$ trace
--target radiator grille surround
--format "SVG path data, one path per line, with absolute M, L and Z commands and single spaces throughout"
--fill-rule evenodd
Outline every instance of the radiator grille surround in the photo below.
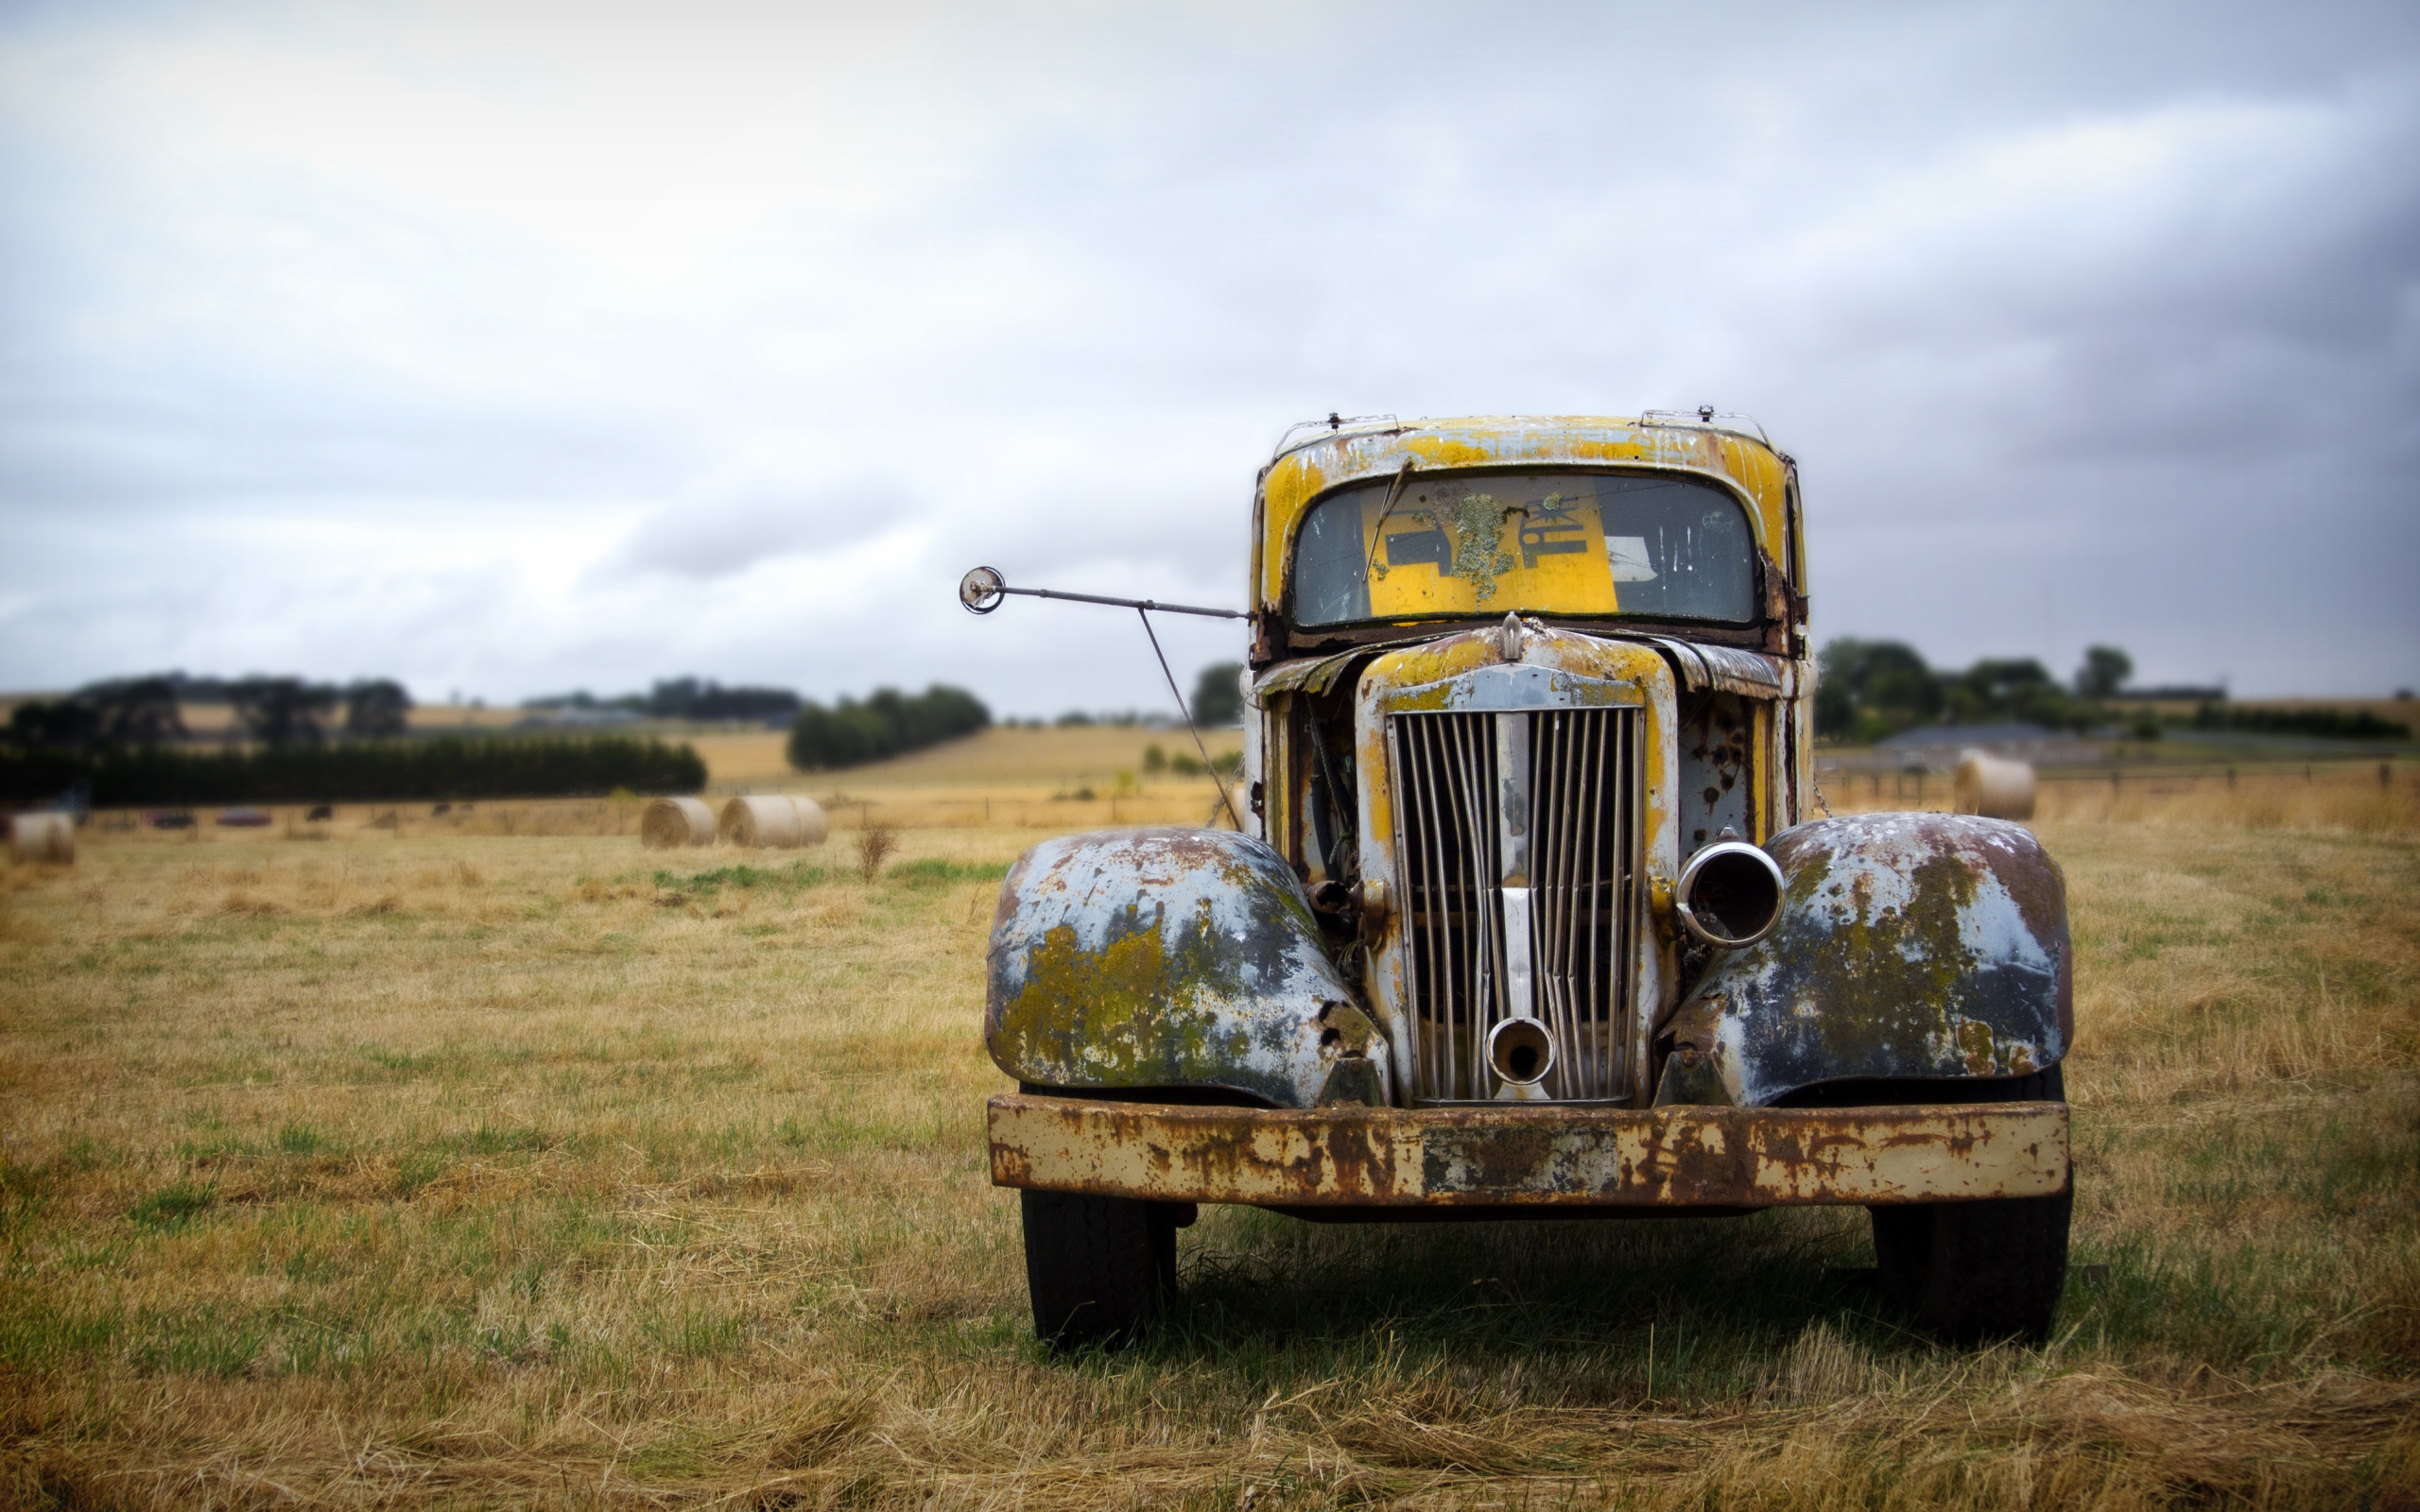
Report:
M 1639 873 L 1640 709 L 1590 706 L 1501 711 L 1402 711 L 1387 715 L 1398 881 L 1404 905 L 1398 943 L 1410 1061 L 1409 1090 L 1414 1103 L 1479 1102 L 1523 1094 L 1567 1102 L 1628 1101 L 1632 1095 L 1630 974 Z M 1514 1017 L 1535 1017 L 1555 1043 L 1555 1066 L 1533 1090 L 1508 1089 L 1487 1063 L 1487 1037 L 1496 1024 Z

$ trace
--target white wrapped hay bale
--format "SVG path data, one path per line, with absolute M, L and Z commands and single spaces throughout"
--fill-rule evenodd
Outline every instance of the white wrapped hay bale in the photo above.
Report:
M 72 864 L 76 857 L 74 823 L 71 816 L 59 813 L 21 813 L 14 816 L 10 825 L 10 849 L 13 859 L 19 863 Z
M 2016 820 L 2031 819 L 2036 805 L 2036 777 L 2029 763 L 1996 757 L 1979 750 L 1964 751 L 1954 775 L 1955 803 L 1958 812 L 1990 817 Z
M 821 807 L 811 799 L 783 795 L 734 797 L 721 810 L 719 835 L 727 843 L 745 848 L 788 849 L 823 843 L 828 836 L 828 820 Z
M 711 845 L 716 835 L 715 816 L 710 807 L 698 798 L 655 798 L 643 811 L 640 834 L 644 845 L 651 850 Z

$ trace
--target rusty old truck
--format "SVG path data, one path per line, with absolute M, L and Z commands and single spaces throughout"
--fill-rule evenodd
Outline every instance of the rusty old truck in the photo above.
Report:
M 1205 1203 L 1247 1204 L 1310 1220 L 1534 1219 L 1662 1214 L 1739 1215 L 1788 1204 L 1868 1208 L 1882 1299 L 1951 1341 L 2043 1336 L 2065 1284 L 2071 1185 L 2061 1060 L 2072 1036 L 2070 955 L 2061 871 L 2025 828 L 1936 812 L 1820 816 L 1813 773 L 1806 532 L 1795 462 L 1751 422 L 1703 411 L 1671 416 L 1333 422 L 1288 433 L 1253 491 L 1240 826 L 1090 832 L 1034 846 L 1006 878 L 989 944 L 986 1048 L 1020 1090 L 989 1100 L 992 1179 L 1019 1190 L 1035 1327 L 1058 1346 L 1118 1341 L 1150 1321 L 1175 1285 L 1176 1235 Z

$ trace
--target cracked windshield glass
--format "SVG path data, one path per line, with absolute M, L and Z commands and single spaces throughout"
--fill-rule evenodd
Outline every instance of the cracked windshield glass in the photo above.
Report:
M 1313 626 L 1436 615 L 1499 614 L 1510 610 L 1742 624 L 1754 618 L 1754 548 L 1745 513 L 1730 494 L 1714 486 L 1681 477 L 1564 472 L 1534 474 L 1495 473 L 1383 479 L 1341 490 L 1311 508 L 1297 542 L 1294 592 L 1297 623 Z

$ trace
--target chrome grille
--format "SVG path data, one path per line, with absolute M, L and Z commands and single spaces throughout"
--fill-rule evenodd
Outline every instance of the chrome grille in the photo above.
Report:
M 1412 1097 L 1423 1102 L 1491 1100 L 1502 1088 L 1486 1064 L 1486 1034 L 1506 1016 L 1535 1016 L 1557 1044 L 1556 1066 L 1540 1086 L 1550 1099 L 1573 1101 L 1614 1100 L 1629 1095 L 1628 948 L 1634 913 L 1638 715 L 1633 708 L 1586 708 L 1507 713 L 1401 713 L 1390 718 L 1399 883 L 1404 900 L 1403 976 L 1412 1033 Z

